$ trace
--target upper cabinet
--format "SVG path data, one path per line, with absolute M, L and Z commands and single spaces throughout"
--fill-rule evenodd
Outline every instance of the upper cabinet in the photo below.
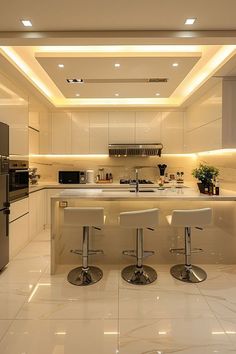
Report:
M 136 112 L 135 136 L 136 143 L 156 143 L 161 142 L 161 121 L 162 113 L 160 112 L 148 112 L 142 111 L 144 112 Z
M 72 112 L 71 117 L 71 153 L 74 154 L 89 154 L 89 113 L 87 112 L 82 112 L 76 113 Z
M 89 128 L 90 136 L 90 140 L 89 138 L 90 147 L 89 152 L 92 154 L 107 154 L 108 152 L 108 112 L 90 112 L 89 115 L 90 130 Z
M 109 112 L 109 144 L 126 143 L 128 144 L 135 143 L 135 112 L 123 111 L 115 111 L 113 112 Z
M 182 112 L 162 112 L 161 129 L 161 137 L 160 141 L 163 145 L 163 153 L 183 153 L 184 151 L 184 113 Z
M 52 153 L 55 154 L 71 154 L 71 113 L 69 113 L 63 112 L 65 113 L 52 113 Z
M 222 83 L 219 83 L 213 87 L 209 90 L 195 102 L 187 108 L 186 112 L 185 121 L 185 152 L 189 153 L 220 149 L 222 148 L 222 125 L 225 126 L 225 119 L 227 119 L 227 115 L 224 115 L 224 124 L 222 124 Z

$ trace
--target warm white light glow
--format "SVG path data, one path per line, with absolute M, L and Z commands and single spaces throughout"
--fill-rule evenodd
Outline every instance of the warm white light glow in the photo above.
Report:
M 81 95 L 78 93 L 75 95 L 78 97 Z
M 177 63 L 173 63 L 172 66 L 174 67 L 178 67 L 180 65 Z
M 119 95 L 119 93 L 115 93 L 115 96 L 118 97 Z
M 64 64 L 58 64 L 59 69 L 60 68 L 64 68 Z
M 0 47 L 10 60 L 13 64 L 13 65 L 17 66 L 20 70 L 29 80 L 35 84 L 35 86 L 47 96 L 50 98 L 52 97 L 52 94 L 44 84 L 44 83 L 39 80 L 35 75 L 30 68 L 15 52 L 11 47 L 7 47 L 3 46 L 4 47 Z
M 120 67 L 120 63 L 115 63 L 114 67 L 115 66 L 116 67 Z
M 26 27 L 32 27 L 32 22 L 29 20 L 21 20 L 22 24 Z
M 154 95 L 159 96 L 160 96 L 160 93 L 157 93 Z
M 104 332 L 105 335 L 116 335 L 120 333 L 116 331 L 115 331 L 111 332 Z
M 168 333 L 165 331 L 159 331 L 158 334 L 161 335 L 166 335 Z
M 193 25 L 195 23 L 196 19 L 197 18 L 188 18 L 187 20 L 186 18 L 185 25 Z
M 223 331 L 214 331 L 213 330 L 212 335 L 221 335 L 226 333 Z
M 62 158 L 60 157 L 67 158 L 98 158 L 109 157 L 109 155 L 107 154 L 77 154 L 71 155 L 73 154 L 60 154 L 62 155 L 56 154 L 30 154 L 29 157 L 41 157 L 58 158 Z
M 66 335 L 68 333 L 63 331 L 61 332 L 55 332 L 55 335 Z
M 218 155 L 231 154 L 236 153 L 236 149 L 221 149 L 217 150 L 207 151 L 197 152 L 197 155 L 202 156 L 214 155 Z

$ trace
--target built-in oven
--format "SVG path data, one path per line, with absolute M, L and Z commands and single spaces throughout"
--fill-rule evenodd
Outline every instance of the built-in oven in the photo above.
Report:
M 29 166 L 28 161 L 24 160 L 10 160 L 9 163 L 9 197 L 10 201 L 18 200 L 28 196 L 29 190 Z

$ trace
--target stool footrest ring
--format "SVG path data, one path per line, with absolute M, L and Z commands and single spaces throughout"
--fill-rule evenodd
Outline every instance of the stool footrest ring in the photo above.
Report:
M 136 252 L 135 250 L 125 250 L 121 253 L 124 255 L 133 257 L 137 257 Z
M 88 255 L 89 255 L 104 254 L 103 250 L 89 250 Z
M 184 254 L 185 254 L 185 249 L 183 248 L 172 248 L 168 251 L 171 253 Z
M 82 250 L 70 250 L 71 253 L 76 253 L 74 254 L 82 255 Z

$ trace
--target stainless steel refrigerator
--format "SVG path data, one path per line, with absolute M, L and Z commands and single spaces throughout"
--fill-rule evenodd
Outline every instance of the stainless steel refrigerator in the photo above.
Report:
M 9 126 L 1 122 L 0 123 L 0 271 L 6 266 L 9 261 L 9 217 L 10 211 L 9 206 L 10 208 L 9 199 Z

